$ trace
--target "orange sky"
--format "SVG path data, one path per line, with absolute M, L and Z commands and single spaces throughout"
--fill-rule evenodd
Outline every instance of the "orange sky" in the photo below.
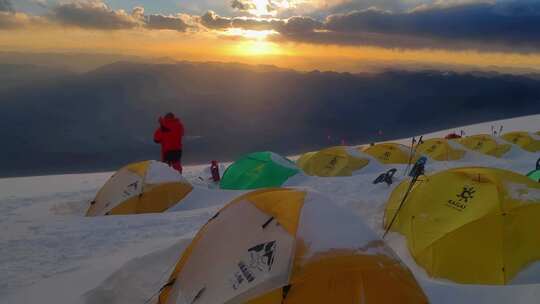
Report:
M 0 47 L 7 51 L 56 52 L 88 52 L 125 54 L 152 57 L 161 57 L 165 56 L 180 60 L 207 61 L 229 61 L 259 64 L 272 64 L 282 67 L 303 70 L 311 70 L 315 69 L 358 72 L 371 70 L 378 67 L 411 67 L 415 68 L 445 66 L 468 66 L 472 69 L 484 69 L 504 71 L 509 70 L 529 69 L 540 70 L 540 54 L 532 54 L 438 50 L 410 50 L 363 46 L 349 46 L 321 45 L 287 42 L 271 42 L 265 33 L 249 32 L 234 32 L 229 35 L 213 32 L 182 33 L 168 30 L 152 30 L 136 29 L 113 31 L 85 30 L 72 28 L 46 27 L 42 29 L 36 28 L 4 31 L 0 31 Z

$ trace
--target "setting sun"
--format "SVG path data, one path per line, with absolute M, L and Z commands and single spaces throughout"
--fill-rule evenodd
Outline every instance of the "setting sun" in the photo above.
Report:
M 279 55 L 283 55 L 284 51 L 276 44 L 271 42 L 260 40 L 253 41 L 246 41 L 238 43 L 233 47 L 231 51 L 232 55 L 239 56 L 256 56 Z

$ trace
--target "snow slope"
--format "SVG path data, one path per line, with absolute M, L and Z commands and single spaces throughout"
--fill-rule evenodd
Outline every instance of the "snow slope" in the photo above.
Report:
M 112 173 L 80 174 L 0 179 L 0 303 L 56 303 L 144 303 L 161 287 L 182 251 L 197 231 L 220 207 L 243 192 L 218 190 L 206 180 L 210 175 L 206 166 L 185 167 L 185 176 L 194 184 L 195 189 L 184 202 L 161 214 L 155 214 L 83 218 L 89 201 Z M 511 285 L 504 287 L 464 285 L 430 279 L 422 269 L 416 265 L 408 253 L 403 237 L 392 232 L 387 238 L 388 243 L 411 269 L 433 303 L 537 303 L 540 296 L 540 263 L 532 265 L 520 273 Z M 332 197 L 334 203 L 350 210 L 378 233 L 382 235 L 382 217 L 386 199 L 398 182 L 391 186 L 371 184 L 380 171 L 366 170 L 351 177 L 322 178 L 299 175 L 290 179 L 286 185 L 321 192 Z M 515 147 L 507 157 L 498 159 L 472 152 L 463 160 L 452 162 L 428 162 L 428 172 L 463 166 L 478 165 L 508 169 L 524 174 L 533 167 L 540 153 L 529 153 Z M 540 131 L 540 115 L 525 117 L 470 126 L 438 132 L 425 138 L 462 130 L 468 134 L 491 133 L 491 126 L 504 125 L 504 131 L 521 130 Z M 398 169 L 398 178 L 402 180 L 404 166 L 384 166 L 383 171 L 393 167 Z

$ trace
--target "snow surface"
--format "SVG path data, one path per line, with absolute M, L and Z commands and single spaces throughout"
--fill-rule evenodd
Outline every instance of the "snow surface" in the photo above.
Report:
M 0 179 L 0 303 L 45 304 L 76 303 L 144 303 L 154 295 L 164 283 L 181 253 L 201 226 L 225 204 L 245 191 L 221 191 L 210 180 L 208 165 L 186 167 L 184 175 L 195 187 L 185 201 L 164 213 L 125 216 L 83 217 L 89 202 L 112 173 L 79 174 Z M 375 233 L 382 235 L 382 218 L 387 197 L 404 176 L 404 165 L 383 165 L 348 177 L 321 178 L 299 174 L 290 179 L 285 185 L 322 193 L 336 204 L 348 209 L 352 216 L 364 221 Z M 507 286 L 462 285 L 429 278 L 423 269 L 417 266 L 407 250 L 404 238 L 397 233 L 390 233 L 385 240 L 413 272 L 432 303 L 475 303 L 538 303 L 540 298 L 540 262 L 526 268 Z M 467 155 L 463 160 L 448 162 L 428 162 L 427 171 L 432 172 L 461 166 L 486 166 L 507 169 L 524 174 L 533 168 L 540 153 L 530 153 L 513 146 L 510 153 L 499 159 L 467 150 Z M 468 134 L 491 133 L 491 126 L 504 125 L 504 132 L 523 130 L 535 132 L 540 130 L 540 115 L 530 116 L 451 129 L 423 136 L 429 138 L 463 130 Z M 390 186 L 371 183 L 378 175 L 392 167 L 398 168 L 397 182 Z M 410 138 L 397 141 L 408 145 Z M 516 186 L 516 196 L 520 189 Z

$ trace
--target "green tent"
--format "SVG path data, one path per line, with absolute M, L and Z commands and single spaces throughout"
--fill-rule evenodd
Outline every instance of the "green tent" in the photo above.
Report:
M 536 164 L 536 170 L 534 170 L 528 173 L 527 176 L 533 180 L 540 182 L 540 158 L 539 158 Z
M 244 156 L 229 166 L 224 173 L 220 183 L 221 189 L 232 189 L 236 190 L 245 189 L 254 189 L 270 187 L 279 187 L 290 177 L 298 173 L 299 170 L 293 162 L 286 158 L 272 152 L 256 152 Z
M 535 170 L 530 172 L 526 175 L 530 178 L 536 181 L 540 182 L 540 170 Z

